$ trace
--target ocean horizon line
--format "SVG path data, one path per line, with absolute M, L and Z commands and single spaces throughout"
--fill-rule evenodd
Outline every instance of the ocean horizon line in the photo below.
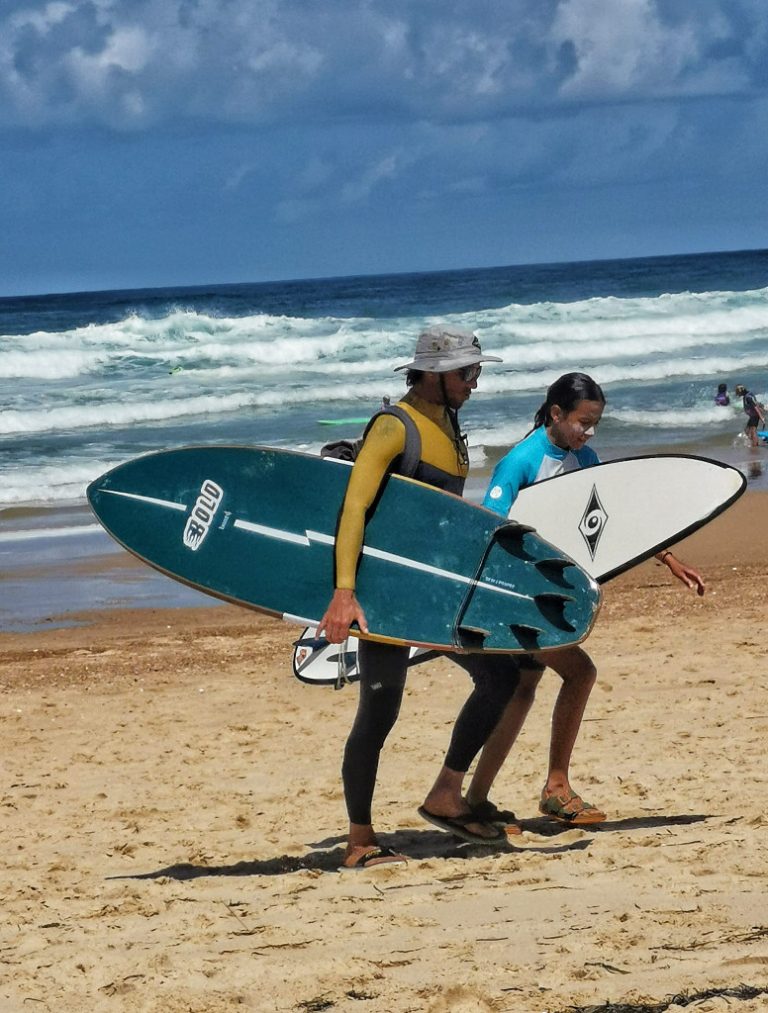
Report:
M 0 294 L 0 311 L 6 302 L 42 299 L 55 299 L 110 295 L 125 296 L 140 292 L 164 292 L 169 291 L 201 294 L 201 290 L 212 288 L 219 290 L 252 287 L 284 286 L 365 280 L 407 278 L 515 270 L 558 268 L 604 264 L 644 263 L 685 258 L 702 258 L 745 255 L 768 254 L 768 247 L 741 247 L 715 250 L 698 250 L 683 252 L 577 258 L 569 260 L 539 261 L 520 261 L 508 264 L 476 265 L 432 269 L 398 270 L 325 275 L 308 275 L 300 277 L 280 277 L 235 281 L 216 281 L 210 280 L 184 284 L 172 283 L 95 288 L 52 289 L 47 291 Z

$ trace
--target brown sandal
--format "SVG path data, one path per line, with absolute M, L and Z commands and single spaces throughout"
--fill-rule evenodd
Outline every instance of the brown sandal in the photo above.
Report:
M 539 806 L 539 810 L 542 814 L 571 825 L 594 825 L 604 822 L 607 818 L 606 814 L 574 792 L 570 796 L 564 795 L 555 795 L 547 796 L 542 792 Z

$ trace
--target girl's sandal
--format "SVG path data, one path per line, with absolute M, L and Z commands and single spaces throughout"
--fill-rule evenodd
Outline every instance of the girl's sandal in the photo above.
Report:
M 547 796 L 542 792 L 539 806 L 539 810 L 542 814 L 571 825 L 594 825 L 604 822 L 607 818 L 606 814 L 593 805 L 574 793 L 569 796 L 565 795 L 553 795 Z

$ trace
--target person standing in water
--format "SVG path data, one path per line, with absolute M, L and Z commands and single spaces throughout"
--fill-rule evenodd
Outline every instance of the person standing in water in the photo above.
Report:
M 715 404 L 719 406 L 730 406 L 730 399 L 727 390 L 727 383 L 720 383 L 717 388 L 717 392 L 714 399 Z
M 744 431 L 752 447 L 758 447 L 759 445 L 757 434 L 758 425 L 765 425 L 765 418 L 762 406 L 757 400 L 756 396 L 743 385 L 739 384 L 735 388 L 736 395 L 742 397 L 743 409 L 747 416 L 747 419 Z

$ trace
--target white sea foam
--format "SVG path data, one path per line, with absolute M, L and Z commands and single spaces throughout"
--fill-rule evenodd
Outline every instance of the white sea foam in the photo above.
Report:
M 0 379 L 15 379 L 30 378 L 51 380 L 73 378 L 96 370 L 108 357 L 104 354 L 82 350 L 59 350 L 52 354 L 51 350 L 39 347 L 30 351 L 12 350 L 0 352 Z
M 257 403 L 257 396 L 245 394 L 237 394 L 220 397 L 213 395 L 176 401 L 171 400 L 158 402 L 151 400 L 140 402 L 133 401 L 120 405 L 106 403 L 97 405 L 64 407 L 26 411 L 10 410 L 0 414 L 0 434 L 35 433 L 74 429 L 121 427 L 138 424 L 188 418 L 194 416 L 225 413 L 252 406 Z
M 236 438 L 245 430 L 253 441 L 317 452 L 328 433 L 316 434 L 316 419 L 368 415 L 386 394 L 395 400 L 402 394 L 404 376 L 392 367 L 411 359 L 414 336 L 425 324 L 442 321 L 477 331 L 487 353 L 502 355 L 503 363 L 487 365 L 469 407 L 472 466 L 483 463 L 486 448 L 511 447 L 531 427 L 532 403 L 539 404 L 545 388 L 567 370 L 585 370 L 605 387 L 609 402 L 605 417 L 625 432 L 720 430 L 743 424 L 738 402 L 730 414 L 711 405 L 718 380 L 764 385 L 768 331 L 768 287 L 744 292 L 681 293 L 639 298 L 602 297 L 562 302 L 515 303 L 438 317 L 405 316 L 309 317 L 252 312 L 237 316 L 205 312 L 180 303 L 158 317 L 133 311 L 119 320 L 64 330 L 0 335 L 0 379 L 6 380 L 0 402 L 0 441 L 18 454 L 18 462 L 5 464 L 3 503 L 81 500 L 86 483 L 111 466 L 111 456 L 133 456 L 151 446 L 164 446 L 163 432 L 174 425 L 187 443 Z M 39 466 L 27 464 L 26 447 Z
M 473 463 L 475 454 L 481 462 L 485 459 L 484 447 L 511 447 L 520 441 L 529 431 L 533 426 L 532 420 L 518 420 L 500 424 L 492 428 L 474 428 L 469 432 L 470 452 L 470 459 Z
M 744 416 L 716 406 L 704 406 L 689 408 L 679 408 L 661 407 L 654 409 L 615 408 L 606 413 L 612 419 L 628 426 L 658 429 L 665 427 L 676 429 L 706 429 L 711 430 L 715 427 L 731 427 L 742 422 Z
M 764 352 L 755 351 L 741 356 L 726 356 L 679 359 L 660 358 L 646 362 L 610 363 L 596 364 L 584 359 L 569 361 L 567 371 L 585 371 L 604 387 L 611 384 L 660 381 L 674 378 L 718 378 L 722 376 L 746 374 L 753 370 L 764 370 L 766 357 Z M 556 368 L 545 369 L 535 372 L 499 372 L 489 369 L 484 372 L 480 381 L 481 392 L 498 394 L 519 391 L 543 391 L 563 373 L 563 363 Z
M 407 318 L 384 321 L 367 318 L 307 318 L 253 314 L 240 317 L 220 317 L 178 308 L 160 319 L 144 318 L 134 313 L 117 322 L 77 328 L 63 332 L 36 332 L 25 336 L 0 335 L 0 347 L 35 350 L 110 349 L 140 353 L 153 352 L 161 356 L 173 351 L 220 351 L 228 348 L 246 356 L 258 353 L 273 355 L 286 364 L 297 353 L 300 357 L 347 354 L 351 351 L 379 352 L 393 358 L 410 349 L 415 323 Z M 651 299 L 596 298 L 569 303 L 514 304 L 451 317 L 454 322 L 475 329 L 480 322 L 489 339 L 496 341 L 598 339 L 613 340 L 663 334 L 748 334 L 768 328 L 768 288 L 749 292 L 664 295 Z
M 104 529 L 98 524 L 91 524 L 87 525 L 77 525 L 54 527 L 42 527 L 0 532 L 0 544 L 33 541 L 64 537 L 78 537 L 104 534 Z
M 243 370 L 242 377 L 275 377 L 297 369 L 334 377 L 390 375 L 394 366 L 410 357 L 415 329 L 428 320 L 321 317 L 317 319 L 263 314 L 223 317 L 179 307 L 157 319 L 132 313 L 120 321 L 53 332 L 0 336 L 0 378 L 65 379 L 98 374 L 108 381 L 111 375 L 133 369 L 151 383 L 179 365 L 189 378 L 225 379 Z M 762 354 L 768 334 L 768 288 L 744 292 L 685 293 L 647 298 L 595 298 L 565 303 L 509 304 L 503 307 L 440 318 L 478 331 L 488 352 L 501 354 L 507 366 L 520 370 L 588 363 L 606 365 L 668 358 L 685 353 L 737 344 L 742 353 Z
M 292 389 L 281 387 L 258 391 L 160 399 L 150 390 L 121 404 L 108 403 L 23 410 L 10 409 L 0 413 L 0 435 L 31 434 L 67 430 L 110 429 L 207 417 L 216 418 L 258 409 L 283 408 L 290 405 L 302 405 L 310 401 L 321 403 L 360 400 L 370 410 L 392 386 L 384 382 L 333 384 L 296 387 Z
M 16 504 L 75 503 L 84 501 L 86 487 L 92 481 L 121 462 L 117 461 L 94 460 L 89 462 L 78 461 L 59 464 L 45 464 L 38 466 L 25 465 L 14 468 L 12 472 L 7 473 L 0 498 L 0 504 L 7 506 Z

